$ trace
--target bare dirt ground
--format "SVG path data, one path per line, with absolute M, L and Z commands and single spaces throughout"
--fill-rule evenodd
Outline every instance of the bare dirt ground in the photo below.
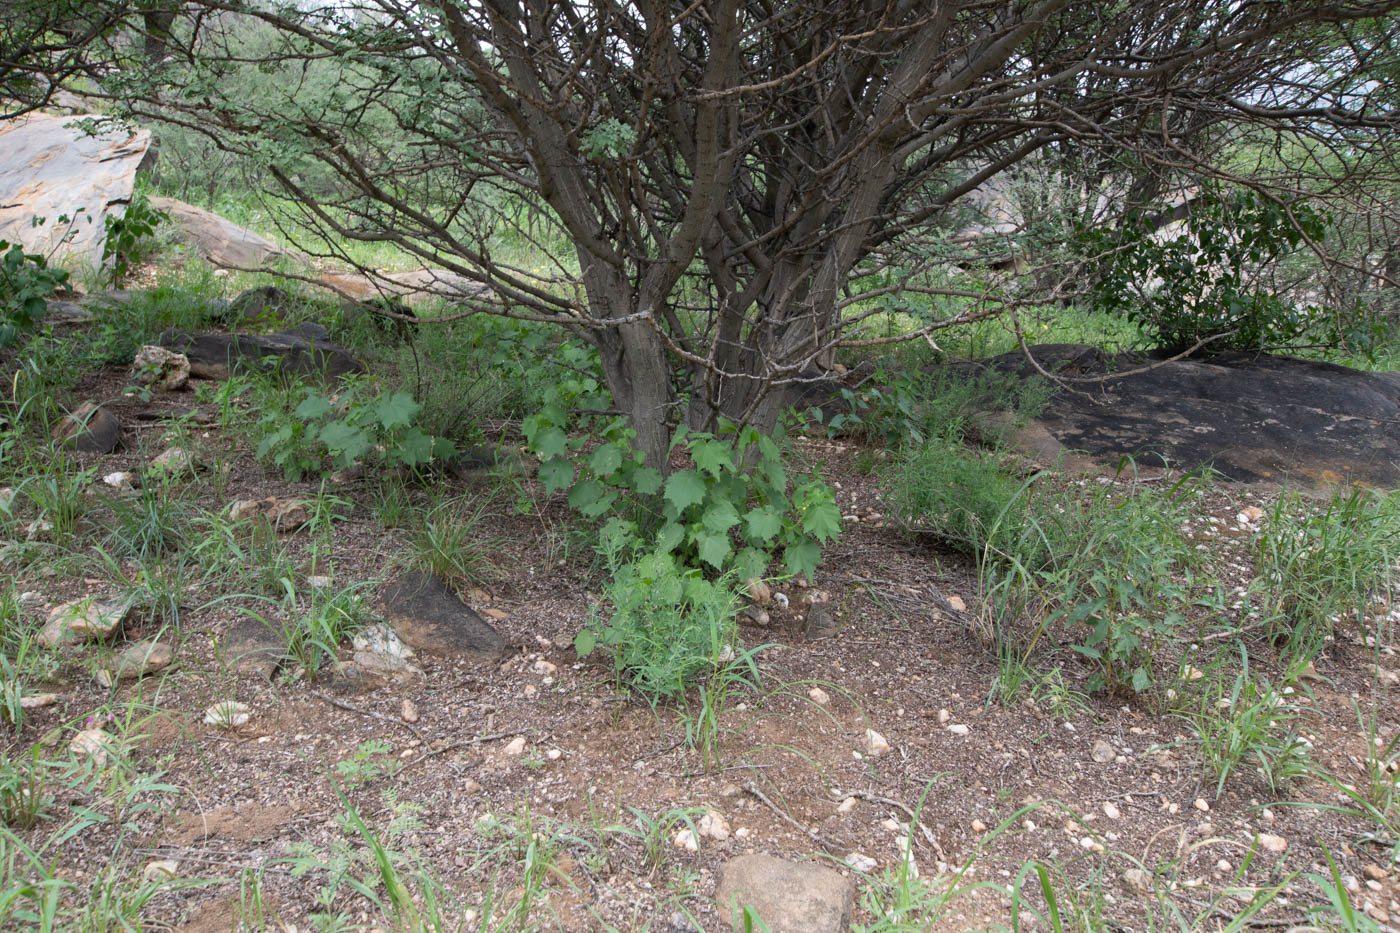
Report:
M 163 891 L 141 908 L 152 929 L 227 930 L 250 910 L 251 870 L 261 870 L 260 901 L 268 929 L 309 929 L 328 876 L 297 853 L 334 868 L 335 855 L 363 850 L 342 819 L 348 801 L 410 863 L 426 866 L 473 911 L 534 897 L 531 922 L 544 929 L 686 930 L 685 912 L 707 932 L 729 928 L 711 900 L 721 864 L 745 851 L 817 859 L 846 873 L 851 852 L 873 859 L 872 879 L 897 866 L 908 837 L 922 878 L 973 889 L 920 929 L 961 930 L 1012 924 L 1010 886 L 1030 859 L 1050 865 L 1060 898 L 1099 918 L 1093 929 L 1144 929 L 1177 911 L 1189 929 L 1220 929 L 1259 891 L 1283 884 L 1259 922 L 1274 929 L 1302 923 L 1321 895 L 1300 873 L 1328 874 L 1324 847 L 1351 883 L 1357 904 L 1383 926 L 1399 917 L 1389 844 L 1369 826 L 1326 808 L 1338 802 L 1332 787 L 1306 778 L 1281 803 L 1245 768 L 1217 799 L 1187 725 L 1156 699 L 1086 695 L 1088 670 L 1074 653 L 1047 645 L 1036 666 L 1061 673 L 1061 688 L 1029 691 L 1009 706 L 988 698 L 1000 666 L 982 631 L 973 571 L 965 557 L 916 542 L 887 525 L 876 478 L 857 472 L 853 445 L 805 438 L 798 450 L 838 487 L 847 526 L 810 585 L 778 584 L 790 607 L 771 606 L 769 625 L 741 624 L 742 645 L 760 648 L 761 684 L 730 694 L 716 760 L 707 763 L 685 740 L 685 718 L 620 693 L 605 657 L 578 658 L 569 644 L 589 614 L 600 581 L 588 553 L 564 546 L 567 509 L 532 492 L 532 514 L 520 514 L 509 494 L 496 493 L 480 527 L 500 574 L 467 595 L 515 648 L 499 665 L 419 655 L 424 681 L 365 688 L 232 672 L 217 651 L 223 631 L 242 617 L 239 601 L 192 590 L 179 620 L 177 661 L 171 671 L 108 691 L 93 681 L 84 650 L 71 650 L 52 688 L 61 701 L 27 716 L 22 733 L 3 738 L 12 757 L 37 741 L 63 742 L 88 717 L 113 710 L 130 748 L 121 768 L 161 772 L 173 791 L 136 822 L 128 847 L 137 864 L 171 858 L 177 876 L 211 883 Z M 1342 633 L 1294 686 L 1313 760 L 1355 779 L 1369 737 L 1358 717 L 1375 713 L 1387 739 L 1400 727 L 1394 686 L 1376 683 L 1376 653 Z M 384 528 L 374 509 L 371 477 L 329 490 L 342 501 L 330 572 L 338 584 L 380 580 L 407 553 L 407 528 Z M 192 438 L 206 461 L 231 463 L 227 475 L 197 477 L 193 501 L 212 511 L 249 496 L 321 494 L 320 482 L 285 484 L 211 424 Z M 1240 508 L 1269 501 L 1267 493 L 1220 485 L 1208 494 L 1192 531 L 1211 550 L 1223 580 L 1242 583 L 1252 576 Z M 138 466 L 161 447 L 164 424 L 138 420 L 138 411 L 191 404 L 187 395 L 117 403 L 129 435 L 124 452 L 84 459 L 101 473 Z M 52 849 L 62 875 L 82 887 L 106 866 L 121 819 L 114 819 Z M 27 616 L 37 627 L 46 608 L 109 584 L 104 578 L 55 576 L 16 581 L 39 597 Z M 1155 665 L 1164 684 L 1194 662 L 1214 620 L 1202 616 L 1197 640 L 1173 646 Z M 674 844 L 676 835 L 708 810 L 724 817 L 727 839 L 701 833 L 696 852 Z M 250 721 L 230 730 L 203 723 L 204 709 L 226 699 L 250 705 Z M 333 904 L 351 925 L 382 922 L 365 901 L 343 886 Z M 1253 673 L 1284 677 L 1272 645 L 1244 639 Z M 807 636 L 808 602 L 831 607 L 839 630 L 822 638 Z M 385 744 L 361 758 L 375 769 L 336 770 L 374 740 Z M 445 480 L 488 502 L 489 480 Z M 81 390 L 89 396 L 121 382 L 110 373 Z M 311 541 L 295 533 L 282 540 L 304 558 Z M 872 755 L 866 730 L 878 731 L 889 747 Z M 868 903 L 857 905 L 855 922 L 873 922 Z M 123 637 L 148 635 L 136 619 Z

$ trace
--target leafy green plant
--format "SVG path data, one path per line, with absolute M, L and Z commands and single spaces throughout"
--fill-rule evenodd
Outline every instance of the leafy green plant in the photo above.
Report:
M 1174 352 L 1187 350 L 1202 340 L 1216 336 L 1209 349 L 1259 349 L 1286 345 L 1307 331 L 1315 309 L 1298 309 L 1257 282 L 1257 272 L 1300 247 L 1307 240 L 1322 240 L 1331 218 L 1304 201 L 1275 202 L 1250 191 L 1229 193 L 1205 192 L 1191 207 L 1184 231 L 1172 238 L 1161 237 L 1151 216 L 1140 212 L 1116 229 L 1082 229 L 1078 236 L 1080 247 L 1094 265 L 1091 302 L 1094 309 L 1123 315 L 1139 323 L 1159 347 Z
M 348 467 L 363 461 L 379 461 L 392 466 L 421 467 L 436 459 L 448 458 L 456 452 L 451 441 L 430 435 L 414 423 L 422 407 L 406 391 L 371 393 L 371 383 L 346 377 L 338 394 L 327 395 L 312 386 L 300 389 L 301 401 L 290 411 L 278 405 L 266 409 L 258 424 L 261 435 L 255 454 L 281 468 L 288 480 L 298 480 L 307 472 L 326 469 L 326 457 L 330 459 L 332 469 Z
M 40 758 L 40 746 L 34 745 L 27 755 L 21 755 L 18 760 L 12 759 L 6 754 L 0 755 L 0 821 L 19 830 L 27 830 L 33 827 L 44 814 L 48 801 L 48 764 Z
M 131 200 L 123 214 L 108 213 L 105 218 L 105 235 L 102 254 L 102 263 L 107 269 L 111 286 L 118 288 L 123 286 L 134 265 L 139 264 L 151 249 L 151 241 L 158 226 L 170 220 L 167 212 L 153 208 L 144 193 L 138 193 Z
M 337 762 L 335 770 L 344 786 L 354 789 L 384 777 L 391 777 L 398 771 L 398 762 L 389 755 L 393 747 L 387 742 L 378 738 L 361 742 L 350 758 Z
M 0 348 L 13 344 L 21 332 L 31 330 L 38 326 L 47 312 L 48 300 L 56 291 L 67 283 L 68 274 L 65 270 L 49 267 L 43 255 L 25 253 L 21 244 L 0 240 Z
M 490 504 L 489 500 L 475 505 L 470 497 L 450 499 L 435 506 L 423 515 L 421 525 L 413 537 L 413 561 L 451 586 L 470 587 L 498 577 L 499 573 L 492 556 L 494 543 L 482 536 L 481 519 Z

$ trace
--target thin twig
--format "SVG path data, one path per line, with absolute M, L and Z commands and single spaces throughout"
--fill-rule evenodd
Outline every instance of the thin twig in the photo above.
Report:
M 360 715 L 365 716 L 389 723 L 407 729 L 417 738 L 423 740 L 423 734 L 411 724 L 400 719 L 360 708 L 317 691 L 311 690 L 310 694 L 340 709 Z
M 404 771 L 430 758 L 461 748 L 524 734 L 525 730 L 513 730 L 506 732 L 477 736 L 469 739 L 458 741 L 425 753 L 403 765 L 395 774 L 400 774 Z
M 830 850 L 838 850 L 843 847 L 828 840 L 806 827 L 782 810 L 751 782 L 744 785 L 744 790 L 764 804 L 785 822 L 797 829 L 817 843 Z
M 834 789 L 831 794 L 841 798 L 854 797 L 874 803 L 893 807 L 901 811 L 909 818 L 911 829 L 917 828 L 923 836 L 926 842 L 937 854 L 941 861 L 948 863 L 949 859 L 939 843 L 928 828 L 920 823 L 914 811 L 909 807 L 900 801 L 860 790 L 849 790 L 843 791 Z

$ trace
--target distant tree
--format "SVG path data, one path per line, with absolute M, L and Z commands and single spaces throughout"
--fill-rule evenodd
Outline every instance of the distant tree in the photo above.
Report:
M 1110 4 L 1054 0 L 690 0 L 673 3 L 533 0 L 189 0 L 170 7 L 157 64 L 138 42 L 132 61 L 108 73 L 105 93 L 135 118 L 176 123 L 258 166 L 270 185 L 299 205 L 307 225 L 342 239 L 394 243 L 426 262 L 491 285 L 494 297 L 472 308 L 554 321 L 597 344 L 610 391 L 652 464 L 661 465 L 676 420 L 706 429 L 722 418 L 771 427 L 796 383 L 818 377 L 837 347 L 919 337 L 1037 298 L 1071 292 L 1077 283 L 1042 275 L 1033 297 L 984 267 L 1021 238 L 1046 251 L 1068 226 L 953 238 L 983 208 L 988 185 L 1034 167 L 1052 174 L 1081 199 L 1076 210 L 1093 220 L 1099 208 L 1092 191 L 1111 191 L 1123 210 L 1153 202 L 1195 178 L 1246 178 L 1267 197 L 1299 186 L 1239 164 L 1240 145 L 1283 147 L 1292 139 L 1381 146 L 1396 127 L 1397 111 L 1373 81 L 1377 59 L 1393 56 L 1398 0 L 1122 0 Z M 922 312 L 924 326 L 895 336 L 872 329 L 893 306 Z M 521 265 L 522 244 L 549 263 L 544 269 Z M 261 94 L 243 94 L 250 72 L 266 77 Z

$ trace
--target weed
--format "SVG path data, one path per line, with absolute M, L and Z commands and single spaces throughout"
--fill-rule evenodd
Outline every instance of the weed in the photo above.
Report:
M 31 829 L 44 814 L 49 797 L 46 792 L 48 785 L 48 764 L 40 759 L 40 746 L 34 745 L 27 755 L 21 755 L 19 759 L 11 759 L 7 754 L 0 758 L 0 819 L 7 825 L 23 831 Z
M 499 572 L 491 555 L 496 548 L 493 542 L 483 536 L 480 522 L 491 504 L 489 499 L 477 503 L 470 496 L 445 501 L 435 506 L 424 515 L 422 524 L 412 541 L 414 563 L 450 585 L 466 589 L 499 577 Z
M 345 786 L 354 789 L 384 777 L 392 777 L 398 769 L 398 762 L 388 755 L 392 749 L 389 743 L 382 740 L 372 739 L 361 743 L 350 758 L 338 762 L 334 770 Z

